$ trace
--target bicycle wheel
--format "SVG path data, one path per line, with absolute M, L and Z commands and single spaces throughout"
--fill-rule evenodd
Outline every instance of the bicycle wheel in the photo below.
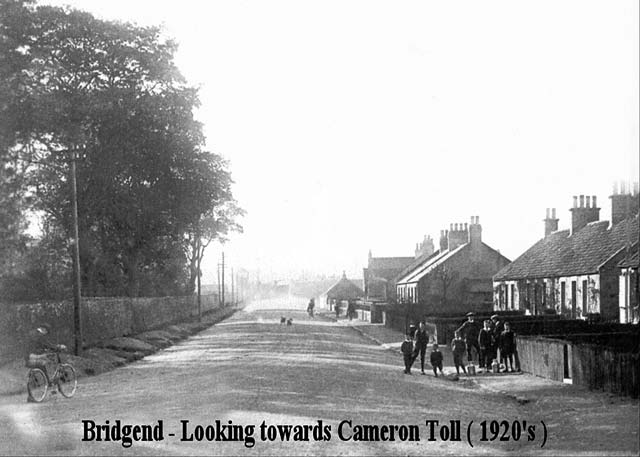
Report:
M 48 382 L 47 378 L 45 374 L 41 369 L 37 368 L 33 368 L 29 370 L 28 377 L 27 386 L 29 395 L 33 400 L 37 402 L 41 402 L 46 396 L 48 388 Z
M 77 378 L 75 370 L 71 365 L 67 364 L 60 364 L 58 367 L 58 376 L 57 381 L 58 389 L 63 396 L 69 398 L 75 394 L 77 385 Z

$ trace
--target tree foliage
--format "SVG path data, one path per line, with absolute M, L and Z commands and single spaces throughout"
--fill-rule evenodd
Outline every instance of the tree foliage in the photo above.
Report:
M 76 157 L 82 280 L 85 295 L 161 295 L 192 291 L 193 269 L 184 241 L 198 233 L 209 241 L 239 228 L 235 218 L 242 214 L 234 202 L 231 190 L 232 181 L 226 163 L 218 156 L 205 149 L 201 125 L 194 119 L 193 110 L 199 103 L 197 90 L 187 85 L 174 64 L 175 43 L 163 37 L 160 29 L 98 19 L 85 12 L 18 1 L 5 1 L 0 4 L 2 42 L 0 58 L 6 78 L 0 86 L 0 93 L 5 99 L 0 106 L 3 123 L 0 133 L 1 157 L 5 164 L 12 160 L 25 164 L 20 175 L 21 203 L 26 195 L 34 195 L 32 208 L 41 212 L 48 226 L 58 228 L 44 234 L 68 245 L 72 229 L 69 175 L 70 160 Z M 18 210 L 23 215 L 26 208 L 22 205 Z M 15 214 L 10 220 L 21 220 Z

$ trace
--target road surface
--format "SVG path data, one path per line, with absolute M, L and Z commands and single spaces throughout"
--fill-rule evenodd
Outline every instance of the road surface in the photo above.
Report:
M 194 455 L 198 454 L 247 455 L 320 454 L 334 455 L 411 454 L 548 454 L 637 454 L 637 402 L 625 401 L 596 408 L 566 395 L 523 404 L 510 397 L 489 391 L 472 382 L 403 374 L 401 356 L 374 343 L 342 322 L 337 323 L 317 317 L 312 319 L 305 314 L 306 301 L 285 298 L 255 302 L 229 319 L 174 346 L 103 375 L 81 379 L 76 396 L 69 400 L 55 396 L 43 404 L 25 404 L 24 395 L 0 398 L 0 454 L 109 455 Z M 97 424 L 86 436 L 95 438 L 97 425 L 104 426 L 112 434 L 115 424 L 148 425 L 157 432 L 125 448 L 122 441 L 82 441 L 85 425 Z M 514 421 L 536 425 L 533 441 L 528 441 L 525 433 L 519 440 L 480 442 L 480 422 L 508 420 L 510 430 Z M 439 434 L 431 442 L 425 420 L 461 421 L 461 441 L 444 441 Z M 358 424 L 378 426 L 378 441 L 355 441 Z M 278 425 L 298 426 L 288 439 L 281 437 Z M 472 448 L 467 441 L 466 428 L 473 420 Z M 542 449 L 542 420 L 548 428 L 548 440 Z M 293 318 L 293 326 L 280 325 L 281 316 Z M 420 441 L 409 441 L 413 427 L 417 427 Z M 162 421 L 162 441 L 158 425 Z

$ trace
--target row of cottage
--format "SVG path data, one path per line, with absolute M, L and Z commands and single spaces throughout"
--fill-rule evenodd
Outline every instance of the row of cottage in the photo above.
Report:
M 482 241 L 482 227 L 478 216 L 472 216 L 469 223 L 451 224 L 448 230 L 441 230 L 438 249 L 430 236 L 416 245 L 415 257 L 374 257 L 369 252 L 368 265 L 364 269 L 363 294 L 366 302 L 407 303 L 422 303 L 433 314 L 454 314 L 470 311 L 519 311 L 529 315 L 559 314 L 569 318 L 584 319 L 594 315 L 607 321 L 638 322 L 638 249 L 640 201 L 637 182 L 632 189 L 614 187 L 611 197 L 612 208 L 611 221 L 600 221 L 596 197 L 573 196 L 570 229 L 559 230 L 555 209 L 547 209 L 544 225 L 544 237 L 512 262 Z M 344 278 L 332 291 L 345 290 L 351 287 Z

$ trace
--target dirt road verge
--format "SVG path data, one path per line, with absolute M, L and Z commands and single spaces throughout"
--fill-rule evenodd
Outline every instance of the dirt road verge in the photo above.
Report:
M 73 365 L 79 377 L 97 375 L 142 358 L 147 355 L 156 352 L 205 329 L 233 315 L 240 308 L 228 307 L 215 310 L 203 316 L 201 322 L 187 322 L 170 325 L 164 328 L 146 332 L 132 336 L 115 338 L 103 341 L 94 347 L 86 348 L 81 357 L 68 354 L 62 354 L 63 361 Z M 26 377 L 27 369 L 22 358 L 18 358 L 0 367 L 0 395 L 10 395 L 22 393 L 26 393 Z

